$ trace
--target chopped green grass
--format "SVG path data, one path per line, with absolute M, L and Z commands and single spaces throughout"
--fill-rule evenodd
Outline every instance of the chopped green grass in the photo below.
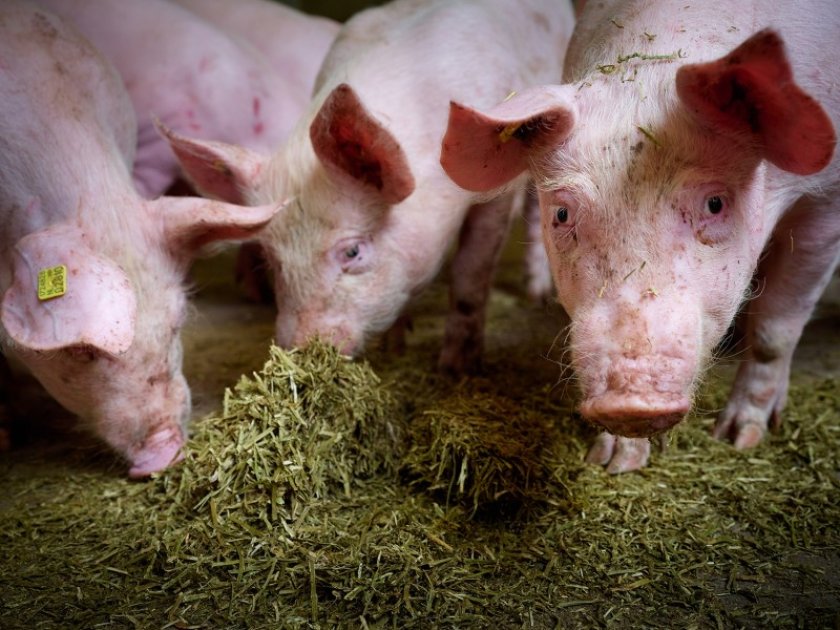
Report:
M 673 431 L 667 450 L 653 453 L 651 465 L 641 472 L 614 477 L 581 462 L 595 432 L 572 414 L 572 402 L 516 366 L 518 357 L 490 358 L 483 376 L 452 384 L 429 371 L 423 355 L 379 361 L 381 379 L 365 361 L 351 362 L 320 343 L 301 351 L 272 350 L 265 367 L 227 392 L 222 412 L 197 422 L 184 463 L 148 482 L 136 483 L 72 458 L 58 475 L 37 474 L 41 462 L 3 463 L 4 508 L 0 512 L 0 626 L 7 628 L 70 627 L 162 628 L 499 627 L 811 627 L 831 625 L 838 612 L 840 549 L 840 381 L 831 378 L 792 387 L 783 430 L 753 451 L 741 453 L 708 436 L 709 420 L 694 417 Z M 700 409 L 721 408 L 728 383 L 712 376 L 700 395 Z

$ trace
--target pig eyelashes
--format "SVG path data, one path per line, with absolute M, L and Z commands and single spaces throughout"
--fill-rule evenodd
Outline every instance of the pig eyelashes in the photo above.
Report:
M 64 352 L 67 357 L 73 361 L 80 364 L 91 363 L 100 358 L 106 357 L 107 355 L 93 347 L 85 344 L 79 344 L 64 348 Z

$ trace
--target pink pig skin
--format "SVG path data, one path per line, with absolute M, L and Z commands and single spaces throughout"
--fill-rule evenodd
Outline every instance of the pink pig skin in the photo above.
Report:
M 792 355 L 805 323 L 840 258 L 840 167 L 834 153 L 840 107 L 839 66 L 840 5 L 832 0 L 803 2 L 587 2 L 567 52 L 564 85 L 535 87 L 483 112 L 453 102 L 441 163 L 456 182 L 474 191 L 491 190 L 528 169 L 539 186 L 543 236 L 558 297 L 572 319 L 571 337 L 573 361 L 583 393 L 582 415 L 620 437 L 603 435 L 588 456 L 616 473 L 645 466 L 650 448 L 643 438 L 667 429 L 684 418 L 712 351 L 746 298 L 747 348 L 729 400 L 713 432 L 732 440 L 738 449 L 756 445 L 784 408 Z M 517 129 L 513 141 L 502 143 L 496 129 L 509 124 Z M 750 282 L 756 275 L 760 293 L 751 296 Z
M 181 2 L 160 0 L 36 0 L 39 4 L 70 21 L 116 66 L 128 90 L 138 119 L 138 143 L 133 175 L 138 190 L 149 199 L 164 193 L 180 174 L 175 156 L 155 127 L 155 117 L 171 129 L 197 137 L 234 142 L 267 154 L 285 139 L 308 104 L 317 69 L 339 26 L 331 20 L 309 16 L 271 2 L 256 0 Z M 250 37 L 246 31 L 252 22 L 261 26 Z M 272 29 L 278 32 L 274 39 L 267 35 Z
M 339 30 L 340 23 L 322 16 L 309 15 L 272 0 L 174 0 L 174 2 L 213 24 L 243 47 L 252 46 L 268 61 L 274 71 L 281 75 L 283 89 L 286 98 L 292 99 L 299 111 L 294 117 L 283 121 L 287 134 L 308 106 L 319 69 Z
M 190 411 L 190 394 L 181 370 L 180 328 L 187 312 L 183 279 L 192 254 L 205 243 L 221 238 L 246 238 L 265 225 L 277 209 L 272 206 L 245 208 L 202 199 L 166 198 L 146 202 L 133 188 L 130 172 L 137 131 L 131 104 L 115 70 L 75 29 L 41 8 L 15 0 L 5 0 L 0 8 L 0 318 L 2 351 L 30 370 L 54 397 L 129 462 L 131 477 L 147 476 L 179 459 Z M 67 285 L 65 294 L 42 302 L 38 296 L 38 271 L 65 264 Z
M 451 311 L 439 365 L 456 373 L 474 366 L 481 352 L 484 309 L 497 256 L 507 230 L 511 203 L 507 195 L 495 199 L 461 190 L 446 177 L 437 160 L 450 98 L 465 99 L 490 105 L 542 77 L 557 77 L 573 19 L 570 3 L 547 0 L 428 1 L 400 0 L 356 15 L 343 27 L 319 74 L 315 97 L 287 143 L 269 161 L 226 144 L 201 142 L 172 133 L 169 137 L 187 172 L 201 191 L 220 198 L 255 203 L 292 197 L 293 202 L 260 236 L 274 271 L 278 307 L 277 338 L 282 345 L 298 345 L 317 335 L 329 339 L 349 354 L 360 352 L 368 335 L 388 329 L 406 305 L 437 273 L 452 242 L 459 242 L 452 269 Z

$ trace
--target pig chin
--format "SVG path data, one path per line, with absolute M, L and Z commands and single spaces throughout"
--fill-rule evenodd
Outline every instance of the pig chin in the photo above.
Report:
M 647 357 L 643 359 L 614 361 L 610 363 L 603 376 L 584 386 L 584 399 L 579 409 L 585 419 L 604 428 L 609 432 L 619 436 L 636 438 L 652 436 L 670 429 L 684 418 L 690 409 L 693 369 L 690 375 L 686 361 L 669 357 Z

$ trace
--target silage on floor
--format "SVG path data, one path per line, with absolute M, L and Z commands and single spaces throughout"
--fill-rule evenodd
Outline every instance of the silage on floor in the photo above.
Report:
M 22 478 L 7 480 L 12 502 L 0 520 L 0 542 L 8 556 L 0 590 L 0 618 L 7 627 L 71 626 L 158 627 L 547 627 L 633 626 L 798 624 L 815 620 L 764 591 L 795 574 L 797 593 L 813 615 L 822 594 L 840 591 L 813 558 L 837 556 L 840 549 L 838 483 L 840 440 L 840 383 L 825 379 L 814 388 L 794 387 L 783 431 L 755 452 L 741 454 L 710 438 L 705 424 L 693 418 L 673 433 L 670 447 L 639 474 L 611 477 L 580 462 L 592 434 L 553 389 L 488 378 L 449 384 L 411 360 L 386 364 L 382 381 L 365 362 L 352 363 L 324 345 L 285 353 L 274 348 L 263 371 L 241 380 L 227 395 L 223 412 L 199 422 L 184 464 L 148 483 L 135 485 L 98 470 L 76 473 L 49 487 L 60 491 L 49 498 Z M 720 408 L 725 391 L 712 379 L 699 401 L 703 409 Z

